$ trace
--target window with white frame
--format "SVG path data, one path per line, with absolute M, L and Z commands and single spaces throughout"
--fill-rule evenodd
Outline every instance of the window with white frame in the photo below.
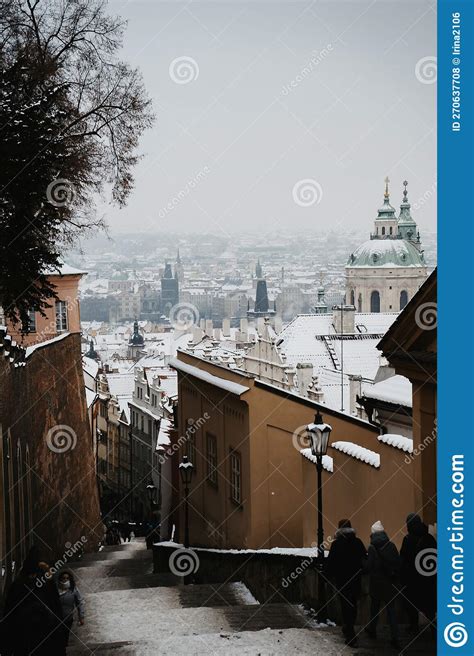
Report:
M 67 303 L 64 301 L 56 301 L 55 305 L 56 319 L 56 328 L 57 332 L 63 332 L 68 330 L 68 326 Z

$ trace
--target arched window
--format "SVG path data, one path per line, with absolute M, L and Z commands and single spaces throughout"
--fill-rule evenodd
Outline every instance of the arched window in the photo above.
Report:
M 385 235 L 385 227 L 382 227 L 382 235 Z
M 361 313 L 362 311 L 362 296 L 363 295 L 359 294 L 358 301 L 358 312 Z
M 393 227 L 390 227 L 389 230 L 390 235 L 394 234 L 393 233 Z
M 400 310 L 404 310 L 402 309 L 407 305 L 408 301 L 408 294 L 406 290 L 402 290 L 400 293 Z
M 380 295 L 378 291 L 374 289 L 371 294 L 370 302 L 371 312 L 377 313 L 380 312 Z
M 353 289 L 352 289 L 350 293 L 350 305 L 354 306 L 355 304 L 355 293 Z

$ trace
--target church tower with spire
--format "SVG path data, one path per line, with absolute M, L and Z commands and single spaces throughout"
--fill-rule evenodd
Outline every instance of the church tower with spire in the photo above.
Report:
M 183 284 L 184 282 L 184 270 L 181 258 L 179 248 L 177 250 L 177 254 L 175 268 L 175 276 L 177 277 L 179 284 Z
M 396 217 L 395 210 L 390 203 L 389 188 L 389 179 L 386 178 L 383 204 L 379 209 L 374 224 L 374 232 L 370 234 L 370 239 L 357 248 L 350 256 L 345 268 L 346 286 L 346 304 L 355 306 L 357 312 L 397 312 L 404 308 L 427 277 L 427 268 L 416 223 L 410 213 L 411 206 L 408 201 L 407 188 L 408 182 L 404 181 L 403 199 L 400 208 L 400 215 Z

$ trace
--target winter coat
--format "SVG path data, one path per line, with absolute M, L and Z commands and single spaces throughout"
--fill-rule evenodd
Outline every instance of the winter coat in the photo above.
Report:
M 416 519 L 407 523 L 408 532 L 403 541 L 400 553 L 401 563 L 401 581 L 406 589 L 406 595 L 415 606 L 421 610 L 432 606 L 436 593 L 436 575 L 431 576 L 416 567 L 416 557 L 423 551 L 428 550 L 427 563 L 430 559 L 429 553 L 435 553 L 437 546 L 435 538 L 429 533 L 428 528 L 416 515 Z
M 62 618 L 68 623 L 73 621 L 74 611 L 77 608 L 79 620 L 84 620 L 84 602 L 81 594 L 78 588 L 75 586 L 63 592 L 59 587 L 59 599 L 62 611 Z
M 365 561 L 367 556 L 365 547 L 361 540 L 357 537 L 354 529 L 350 528 L 343 528 L 336 531 L 335 538 L 331 545 L 325 568 L 326 575 L 333 581 L 340 592 L 359 596 L 361 591 L 361 576 Z
M 387 535 L 384 531 L 373 533 L 371 537 L 371 542 L 368 549 L 367 570 L 369 577 L 369 593 L 372 598 L 384 601 L 389 601 L 395 597 L 397 593 L 397 585 L 399 581 L 400 567 L 400 557 L 397 548 L 389 539 Z
M 1 653 L 26 654 L 34 652 L 35 656 L 52 656 L 51 646 L 54 634 L 58 624 L 58 619 L 45 602 L 41 589 L 37 587 L 35 579 L 21 576 L 11 584 L 6 598 L 3 619 Z

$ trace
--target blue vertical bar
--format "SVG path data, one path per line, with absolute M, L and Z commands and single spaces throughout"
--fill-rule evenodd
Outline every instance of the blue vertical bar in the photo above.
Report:
M 473 423 L 474 409 L 473 378 L 474 368 L 473 345 L 474 323 L 473 319 L 474 217 L 472 194 L 474 185 L 473 157 L 474 145 L 474 0 L 438 0 L 438 223 L 439 227 L 438 274 L 439 285 L 438 312 L 439 357 L 438 362 L 438 393 L 439 405 L 438 428 L 438 655 L 474 655 L 474 436 Z

